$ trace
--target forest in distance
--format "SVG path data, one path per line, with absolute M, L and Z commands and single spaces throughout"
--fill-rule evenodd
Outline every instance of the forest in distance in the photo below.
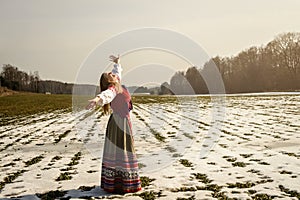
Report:
M 227 57 L 216 56 L 207 61 L 203 66 L 191 66 L 185 71 L 178 71 L 171 77 L 170 82 L 163 82 L 160 86 L 155 88 L 139 87 L 129 87 L 129 90 L 133 93 L 166 94 L 206 94 L 210 93 L 201 74 L 209 74 L 212 66 L 217 66 L 224 83 L 226 93 L 272 92 L 275 91 L 300 91 L 300 32 L 289 32 L 277 35 L 274 39 L 265 45 L 258 47 L 254 46 L 242 51 L 235 56 Z M 73 83 L 66 83 L 50 80 L 41 80 L 37 71 L 29 74 L 10 64 L 4 64 L 0 76 L 0 86 L 17 91 L 25 91 L 39 93 L 64 94 L 72 94 L 74 85 Z M 90 92 L 99 90 L 98 86 L 90 85 L 76 85 L 76 87 L 84 87 L 87 94 L 91 94 Z

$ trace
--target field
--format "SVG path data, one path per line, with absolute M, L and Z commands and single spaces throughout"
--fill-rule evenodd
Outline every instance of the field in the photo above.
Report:
M 104 192 L 99 187 L 102 151 L 105 129 L 108 118 L 100 112 L 72 109 L 72 97 L 68 95 L 47 95 L 22 93 L 0 98 L 0 115 L 1 119 L 0 138 L 0 199 L 53 199 L 57 198 L 72 199 L 233 199 L 300 199 L 300 93 L 281 93 L 234 95 L 228 95 L 223 105 L 213 103 L 219 102 L 220 96 L 133 96 L 134 109 L 131 114 L 136 151 L 139 159 L 140 173 L 143 184 L 143 190 L 135 194 L 115 195 Z

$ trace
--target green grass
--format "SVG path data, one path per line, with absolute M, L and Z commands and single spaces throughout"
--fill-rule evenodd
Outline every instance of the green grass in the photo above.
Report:
M 193 167 L 193 164 L 191 162 L 186 159 L 180 159 L 179 162 L 186 167 Z
M 3 181 L 0 181 L 0 191 L 4 188 L 6 184 L 11 183 L 17 178 L 23 174 L 23 173 L 27 171 L 25 170 L 18 170 L 17 172 L 9 174 L 9 175 L 3 178 Z
M 201 182 L 205 184 L 208 184 L 212 182 L 212 180 L 208 179 L 207 175 L 206 174 L 198 173 L 192 173 L 192 176 L 193 174 L 196 179 L 197 179 Z
M 51 112 L 57 110 L 66 109 L 71 111 L 72 107 L 72 99 L 73 101 L 73 105 L 78 109 L 84 109 L 88 102 L 92 97 L 88 96 L 77 96 L 57 94 L 51 94 L 51 95 L 32 93 L 21 92 L 13 95 L 8 96 L 0 97 L 0 118 L 5 118 L 26 117 L 34 114 L 38 114 L 47 112 Z M 180 104 L 180 102 L 184 102 L 191 99 L 190 97 L 162 96 L 132 96 L 133 106 L 140 104 L 156 104 L 156 103 L 161 105 L 166 103 L 167 104 L 171 103 L 176 104 Z
M 56 199 L 60 197 L 62 197 L 68 192 L 64 191 L 54 190 L 56 191 L 51 191 L 41 194 L 37 194 L 39 193 L 35 194 L 42 200 L 49 200 Z
M 0 118 L 20 117 L 27 116 L 35 114 L 55 111 L 53 110 L 67 109 L 71 110 L 72 106 L 72 95 L 53 95 L 55 94 L 49 95 L 44 94 L 28 93 L 19 93 L 14 95 L 8 96 L 0 97 Z
M 152 179 L 146 176 L 142 176 L 140 177 L 141 183 L 141 185 L 143 188 L 150 185 L 150 183 L 154 181 L 155 180 L 157 179 Z
M 36 157 L 35 157 L 28 161 L 23 162 L 25 163 L 25 167 L 27 167 L 31 165 L 35 164 L 41 161 L 41 160 L 45 157 L 41 155 Z
M 72 177 L 69 172 L 63 172 L 65 173 L 61 173 L 58 178 L 54 179 L 57 181 L 70 180 L 72 179 Z
M 49 95 L 33 93 L 27 93 L 23 92 L 12 95 L 8 96 L 0 97 L 0 119 L 1 117 L 0 126 L 5 125 L 13 123 L 17 123 L 25 119 L 28 119 L 32 117 L 37 114 L 41 114 L 48 113 L 52 112 L 56 110 L 63 110 L 67 112 L 71 111 L 72 105 L 72 95 Z

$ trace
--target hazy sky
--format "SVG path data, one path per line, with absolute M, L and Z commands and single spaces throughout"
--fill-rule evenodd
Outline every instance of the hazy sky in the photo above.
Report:
M 199 44 L 206 52 L 210 56 L 220 55 L 225 56 L 235 55 L 240 51 L 254 45 L 259 46 L 268 42 L 281 33 L 291 31 L 300 31 L 300 0 L 254 0 L 250 1 L 236 0 L 214 0 L 208 1 L 196 0 L 192 1 L 184 0 L 179 1 L 173 0 L 153 1 L 139 0 L 58 0 L 35 0 L 0 0 L 0 64 L 12 64 L 27 72 L 32 71 L 38 71 L 42 79 L 49 79 L 67 82 L 75 82 L 78 70 L 88 56 L 99 44 L 115 35 L 125 31 L 146 27 L 154 27 L 172 30 L 187 36 Z M 133 72 L 124 77 L 123 82 L 128 85 L 140 84 L 145 85 L 151 82 L 158 83 L 164 80 L 169 81 L 171 75 L 178 70 L 185 70 L 189 65 L 183 61 L 169 62 L 164 66 L 160 64 L 152 67 L 147 60 L 148 55 L 154 57 L 153 64 L 170 56 L 165 54 L 160 55 L 156 52 L 141 52 L 130 55 L 131 59 L 124 57 L 123 61 L 124 73 Z M 159 66 L 163 68 L 159 74 L 156 72 Z M 115 49 L 115 53 L 122 53 Z

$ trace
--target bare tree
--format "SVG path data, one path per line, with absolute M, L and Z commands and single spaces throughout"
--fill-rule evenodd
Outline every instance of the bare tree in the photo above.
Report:
M 286 34 L 281 34 L 268 44 L 268 46 L 272 48 L 273 50 L 274 57 L 277 57 L 277 64 L 281 67 L 286 67 L 289 71 L 291 76 L 297 77 L 299 73 L 300 67 L 300 33 L 284 33 Z

